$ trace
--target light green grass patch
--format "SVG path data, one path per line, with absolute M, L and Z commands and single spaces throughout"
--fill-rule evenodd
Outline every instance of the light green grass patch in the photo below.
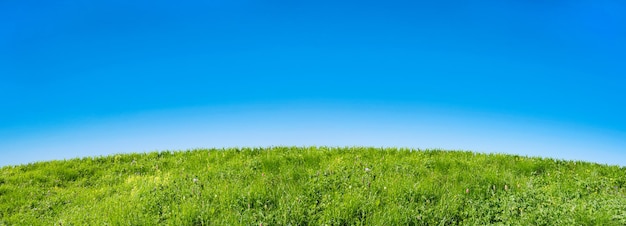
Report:
M 140 154 L 128 154 L 36 163 L 0 168 L 0 225 L 252 225 L 442 225 L 455 224 L 478 225 L 493 224 L 516 225 L 626 225 L 626 168 L 576 161 L 566 161 L 499 154 L 484 154 L 462 151 L 419 150 L 387 148 L 349 147 L 343 148 L 321 147 L 274 147 L 258 148 L 205 149 L 174 152 L 169 151 Z

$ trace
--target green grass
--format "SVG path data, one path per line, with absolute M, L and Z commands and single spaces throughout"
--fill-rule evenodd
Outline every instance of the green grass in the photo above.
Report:
M 268 148 L 218 149 L 119 155 L 58 161 L 42 162 L 18 166 L 8 166 L 0 169 L 0 225 L 306 225 L 444 225 L 459 224 L 478 225 L 491 224 L 514 225 L 626 225 L 626 167 L 611 166 L 577 161 L 567 161 L 498 154 L 482 154 L 458 151 L 428 150 L 424 151 L 389 148 L 274 147 Z

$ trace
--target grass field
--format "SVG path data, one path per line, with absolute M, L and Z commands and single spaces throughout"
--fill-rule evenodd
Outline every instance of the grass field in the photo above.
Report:
M 217 149 L 118 155 L 36 163 L 18 166 L 8 166 L 0 169 L 0 225 L 303 225 L 450 225 L 461 224 L 476 225 L 493 224 L 516 225 L 626 225 L 626 167 L 611 166 L 575 161 L 566 161 L 499 154 L 481 154 L 462 151 L 418 150 L 387 148 L 274 147 L 267 148 Z

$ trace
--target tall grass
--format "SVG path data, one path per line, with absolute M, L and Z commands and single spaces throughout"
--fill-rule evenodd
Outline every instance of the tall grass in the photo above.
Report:
M 128 154 L 36 163 L 25 165 L 4 167 L 0 169 L 0 225 L 306 225 L 439 225 L 462 224 L 476 225 L 491 224 L 522 225 L 626 225 L 626 168 L 575 161 L 566 161 L 497 154 L 484 154 L 456 151 L 355 147 L 340 148 L 322 147 L 275 147 L 271 148 L 242 148 L 155 152 L 142 154 Z

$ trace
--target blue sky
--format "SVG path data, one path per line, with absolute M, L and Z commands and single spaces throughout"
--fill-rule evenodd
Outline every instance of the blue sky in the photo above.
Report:
M 236 1 L 228 0 L 175 2 L 171 1 L 24 1 L 0 1 L 0 155 L 0 165 L 115 153 L 203 147 L 291 145 L 360 145 L 458 149 L 585 160 L 626 166 L 626 41 L 626 3 L 617 0 L 539 1 L 435 1 Z

